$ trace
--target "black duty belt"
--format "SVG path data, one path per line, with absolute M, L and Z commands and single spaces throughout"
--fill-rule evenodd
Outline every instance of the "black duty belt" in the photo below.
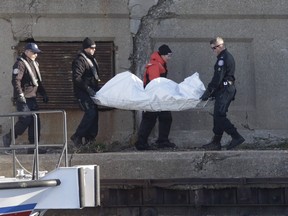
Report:
M 233 85 L 235 83 L 232 81 L 226 80 L 228 81 L 223 81 L 223 85 L 225 86 L 229 85 Z

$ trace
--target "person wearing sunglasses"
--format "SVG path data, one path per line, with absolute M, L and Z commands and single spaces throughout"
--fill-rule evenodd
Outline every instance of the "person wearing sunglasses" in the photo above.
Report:
M 13 67 L 12 76 L 12 80 L 14 99 L 16 106 L 18 112 L 22 112 L 35 111 L 39 110 L 36 98 L 39 93 L 43 98 L 43 103 L 48 103 L 48 97 L 44 88 L 42 84 L 42 80 L 39 68 L 39 65 L 36 59 L 38 55 L 41 51 L 38 47 L 36 43 L 27 43 L 24 48 L 24 52 L 18 57 Z M 28 127 L 28 139 L 30 144 L 34 144 L 34 118 L 30 115 L 25 116 L 20 116 L 14 127 L 15 133 L 15 139 L 19 136 L 23 134 Z M 11 131 L 3 136 L 3 143 L 5 147 L 9 147 L 11 144 Z M 38 114 L 38 141 L 40 136 L 40 119 Z M 46 153 L 46 149 L 39 148 L 39 153 Z M 34 153 L 34 149 L 28 149 L 28 153 L 30 154 Z
M 227 113 L 231 102 L 235 99 L 236 90 L 235 85 L 235 61 L 233 57 L 230 52 L 226 49 L 223 38 L 219 37 L 211 40 L 210 45 L 213 53 L 217 56 L 217 60 L 214 66 L 214 74 L 212 79 L 203 95 L 200 98 L 201 100 L 206 101 L 210 98 L 215 98 L 214 110 L 213 119 L 213 128 L 214 136 L 211 142 L 207 144 L 202 146 L 206 150 L 221 150 L 221 141 L 223 133 L 225 132 L 232 137 L 232 139 L 225 149 L 230 150 L 241 144 L 246 140 L 237 132 L 237 130 L 227 117 Z
M 91 97 L 95 96 L 96 92 L 99 90 L 98 83 L 100 81 L 99 76 L 99 67 L 94 54 L 96 50 L 96 46 L 95 42 L 91 39 L 87 37 L 83 40 L 82 45 L 82 50 L 78 54 L 72 63 L 72 78 L 75 97 L 76 97 L 79 103 L 80 108 L 84 113 L 83 117 L 74 134 L 70 138 L 74 144 L 77 148 L 90 143 L 94 143 L 98 132 L 98 106 L 93 101 Z M 83 138 L 85 139 L 83 144 Z
M 170 111 L 150 112 L 147 111 L 142 113 L 142 119 L 138 133 L 138 138 L 135 144 L 136 149 L 141 151 L 142 150 L 154 150 L 158 148 L 175 148 L 176 146 L 175 144 L 170 142 L 168 138 L 172 122 L 172 115 Z M 145 88 L 150 81 L 159 77 L 167 77 L 168 70 L 167 67 L 167 63 L 171 58 L 172 52 L 168 45 L 164 44 L 158 48 L 158 51 L 153 52 L 150 58 L 150 62 L 146 66 L 146 70 L 145 70 L 143 83 Z M 156 123 L 158 118 L 159 123 L 158 128 L 159 126 L 158 137 L 156 142 L 156 146 L 148 145 L 148 138 L 150 134 Z

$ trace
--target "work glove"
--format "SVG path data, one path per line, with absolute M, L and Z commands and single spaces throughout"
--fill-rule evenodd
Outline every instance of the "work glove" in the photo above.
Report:
M 96 92 L 97 91 L 95 91 L 90 87 L 88 85 L 87 90 L 87 91 L 90 97 L 91 95 L 91 97 L 94 96 L 95 96 Z
M 47 94 L 43 95 L 43 101 L 44 103 L 48 103 L 49 101 L 49 99 L 47 95 L 45 95 Z
M 205 101 L 207 101 L 209 98 L 211 94 L 212 93 L 208 90 L 210 89 L 206 89 L 202 96 L 201 95 L 200 100 Z
M 17 97 L 16 101 L 20 103 L 26 103 L 26 97 L 25 99 L 24 94 L 21 94 Z

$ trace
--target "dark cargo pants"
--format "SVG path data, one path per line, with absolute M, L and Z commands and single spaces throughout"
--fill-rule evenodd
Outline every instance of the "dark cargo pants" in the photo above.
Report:
M 14 127 L 15 131 L 15 138 L 17 138 L 17 136 L 22 135 L 28 127 L 28 139 L 30 144 L 34 144 L 34 119 L 32 115 L 26 115 L 24 116 L 20 116 Z M 39 109 L 36 99 L 37 98 L 26 98 L 26 103 L 16 102 L 17 111 L 20 112 L 38 111 Z M 40 134 L 40 119 L 39 115 L 37 115 L 38 125 L 38 140 L 39 142 Z
M 214 134 L 217 135 L 221 136 L 225 132 L 230 135 L 234 133 L 237 130 L 227 117 L 228 108 L 229 108 L 231 101 L 235 99 L 234 98 L 236 93 L 236 89 L 234 85 L 227 85 L 229 86 L 225 86 L 216 93 L 215 100 L 214 111 L 213 120 L 214 124 L 213 129 Z
M 79 125 L 76 130 L 75 135 L 80 138 L 84 137 L 90 139 L 95 139 L 98 133 L 98 107 L 88 95 L 87 96 L 83 94 L 81 98 L 79 99 L 78 100 L 81 110 L 85 112 L 82 119 Z
M 143 112 L 142 115 L 142 119 L 139 130 L 138 135 L 138 142 L 137 140 L 138 145 L 144 146 L 148 145 L 147 142 L 148 142 L 148 138 L 156 123 L 157 118 L 158 118 L 159 124 L 159 131 L 158 138 L 157 142 L 163 142 L 168 141 L 168 137 L 169 135 L 172 122 L 172 115 L 170 111 L 163 111 L 159 112 Z

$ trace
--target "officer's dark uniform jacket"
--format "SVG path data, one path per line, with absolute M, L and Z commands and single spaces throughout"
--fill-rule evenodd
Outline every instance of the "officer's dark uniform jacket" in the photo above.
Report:
M 13 66 L 12 80 L 12 84 L 14 89 L 13 94 L 15 99 L 21 95 L 19 94 L 24 94 L 25 98 L 34 98 L 38 95 L 36 94 L 39 93 L 43 96 L 47 94 L 42 84 L 41 74 L 40 73 L 39 69 L 39 65 L 37 61 L 34 61 L 29 58 L 24 54 L 21 55 L 21 56 L 17 58 L 17 60 Z M 28 62 L 28 68 L 26 65 Z
M 214 125 L 213 130 L 214 134 L 223 136 L 222 135 L 224 131 L 230 135 L 235 133 L 236 129 L 234 126 L 226 116 L 229 107 L 231 102 L 234 98 L 236 93 L 236 89 L 234 84 L 235 80 L 234 74 L 235 72 L 235 62 L 233 56 L 225 49 L 217 56 L 217 60 L 214 66 L 214 75 L 211 81 L 208 86 L 208 90 L 210 91 L 211 95 L 215 97 L 214 114 L 213 116 L 214 120 Z
M 98 72 L 99 70 L 98 64 L 96 60 L 93 56 L 89 55 L 83 51 L 78 54 L 77 58 L 73 61 L 72 65 L 74 89 L 75 96 L 80 99 L 82 94 L 86 94 L 87 96 L 88 92 L 87 91 L 88 87 L 92 88 L 95 92 L 99 90 L 98 88 L 99 76 Z
M 235 62 L 233 56 L 225 49 L 217 56 L 217 60 L 214 66 L 214 75 L 211 81 L 208 85 L 208 88 L 213 97 L 214 96 L 215 96 L 219 90 L 221 90 L 224 86 L 225 85 L 233 85 L 235 81 L 234 72 L 235 74 Z

